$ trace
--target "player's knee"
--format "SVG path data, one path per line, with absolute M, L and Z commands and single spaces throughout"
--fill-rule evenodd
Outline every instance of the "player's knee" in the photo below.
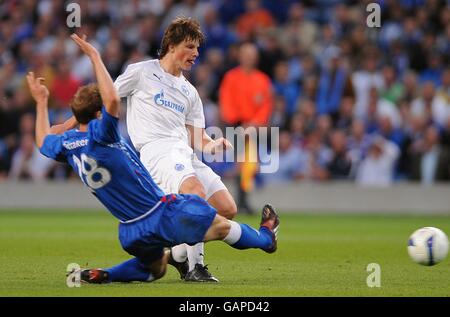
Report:
M 215 231 L 218 238 L 218 239 L 223 240 L 228 234 L 230 230 L 231 226 L 230 222 L 225 218 L 224 217 L 220 217 L 220 222 L 219 220 L 216 224 Z
M 161 278 L 166 274 L 167 266 L 162 264 L 158 267 L 153 269 L 152 272 L 151 272 L 154 278 L 154 280 L 160 279 Z
M 224 201 L 219 211 L 220 215 L 221 215 L 226 218 L 231 220 L 232 219 L 236 216 L 237 212 L 237 208 L 236 203 L 232 200 L 226 200 L 228 201 Z
M 221 190 L 213 194 L 208 201 L 217 211 L 219 215 L 231 220 L 236 216 L 237 212 L 237 207 L 235 202 L 233 198 L 229 192 L 225 190 Z
M 165 275 L 167 266 L 167 260 L 164 259 L 165 254 L 162 259 L 155 261 L 148 266 L 149 271 L 153 278 L 153 281 L 161 278 Z

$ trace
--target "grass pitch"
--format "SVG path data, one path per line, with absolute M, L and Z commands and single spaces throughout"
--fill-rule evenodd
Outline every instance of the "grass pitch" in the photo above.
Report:
M 209 264 L 209 270 L 222 281 L 217 284 L 205 284 L 187 283 L 180 280 L 174 268 L 170 267 L 166 276 L 162 279 L 152 283 L 115 283 L 104 285 L 82 285 L 78 288 L 67 288 L 65 274 L 68 263 L 77 263 L 84 267 L 109 267 L 130 258 L 120 247 L 117 237 L 117 221 L 105 211 L 86 211 L 66 210 L 58 212 L 31 212 L 2 210 L 0 214 L 0 296 L 235 296 L 394 296 L 450 296 L 450 258 L 433 267 L 424 267 L 412 262 L 407 255 L 406 246 L 409 235 L 420 226 L 435 226 L 450 234 L 450 217 L 400 216 L 307 215 L 281 214 L 278 252 L 270 255 L 258 250 L 238 251 L 220 242 L 207 243 L 205 262 Z M 378 263 L 381 267 L 381 287 L 368 288 L 366 281 L 369 274 L 366 270 L 368 263 Z M 259 217 L 240 216 L 237 220 L 254 226 L 258 225 Z

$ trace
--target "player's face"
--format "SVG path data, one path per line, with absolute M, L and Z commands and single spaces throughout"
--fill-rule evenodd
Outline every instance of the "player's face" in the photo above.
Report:
M 174 47 L 175 59 L 177 62 L 179 67 L 183 70 L 190 70 L 195 63 L 196 58 L 199 56 L 198 49 L 199 45 L 198 41 L 186 40 Z

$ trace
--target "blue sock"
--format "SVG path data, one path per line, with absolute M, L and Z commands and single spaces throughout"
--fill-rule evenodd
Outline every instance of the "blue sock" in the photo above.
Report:
M 129 260 L 115 266 L 111 268 L 105 270 L 109 275 L 109 282 L 120 282 L 141 281 L 151 281 L 151 274 L 147 268 L 146 270 L 144 266 L 137 258 L 133 258 Z
M 269 248 L 272 244 L 272 235 L 269 229 L 261 227 L 259 231 L 245 224 L 239 224 L 233 221 L 230 221 L 231 225 L 230 234 L 223 240 L 228 244 L 237 249 L 241 249 L 256 248 L 265 249 Z

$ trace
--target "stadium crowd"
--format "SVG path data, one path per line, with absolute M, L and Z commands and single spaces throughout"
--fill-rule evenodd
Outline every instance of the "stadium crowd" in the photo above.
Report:
M 276 173 L 259 175 L 258 179 L 266 183 L 302 181 L 351 180 L 360 184 L 385 186 L 395 182 L 412 180 L 428 184 L 450 180 L 450 1 L 426 0 L 343 1 L 331 0 L 304 1 L 284 0 L 207 1 L 195 0 L 98 0 L 86 1 L 36 0 L 5 0 L 0 2 L 0 181 L 24 179 L 65 179 L 72 176 L 66 166 L 54 163 L 40 154 L 34 143 L 34 105 L 25 86 L 25 73 L 30 70 L 45 78 L 51 97 L 51 123 L 63 122 L 70 114 L 70 101 L 79 86 L 93 81 L 94 75 L 88 58 L 81 53 L 68 36 L 73 32 L 86 35 L 100 51 L 108 70 L 114 79 L 121 74 L 128 64 L 156 57 L 164 28 L 178 15 L 190 16 L 199 20 L 206 38 L 195 66 L 187 76 L 198 90 L 203 102 L 207 126 L 264 126 L 280 128 L 279 148 L 280 168 Z M 66 5 L 71 2 L 79 3 L 81 8 L 81 28 L 71 28 L 66 26 Z M 366 5 L 377 1 L 381 7 L 381 28 L 366 26 Z M 233 164 L 216 164 L 212 167 L 224 177 L 233 177 L 237 170 Z M 121 129 L 126 134 L 125 119 Z

